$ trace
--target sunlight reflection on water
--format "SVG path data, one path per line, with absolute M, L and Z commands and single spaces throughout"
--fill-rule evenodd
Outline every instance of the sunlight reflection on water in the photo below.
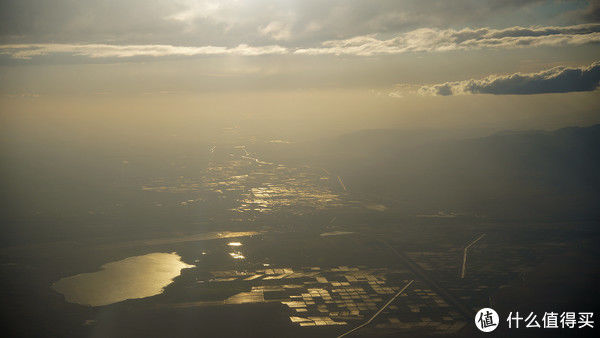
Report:
M 147 255 L 131 257 L 118 261 L 104 264 L 99 271 L 91 273 L 85 273 L 63 278 L 53 284 L 52 288 L 65 296 L 66 301 L 83 305 L 98 306 L 107 305 L 128 299 L 145 298 L 161 293 L 165 287 L 171 283 L 175 277 L 180 275 L 182 269 L 196 267 L 182 262 L 181 257 L 175 253 L 152 253 Z

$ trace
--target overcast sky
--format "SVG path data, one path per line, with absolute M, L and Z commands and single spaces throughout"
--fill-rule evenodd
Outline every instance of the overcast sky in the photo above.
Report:
M 0 105 L 3 120 L 16 122 L 16 114 L 63 114 L 70 109 L 97 119 L 108 109 L 126 114 L 132 109 L 154 111 L 158 103 L 149 103 L 148 97 L 179 109 L 168 117 L 176 119 L 177 113 L 195 114 L 201 122 L 224 113 L 254 114 L 268 120 L 287 118 L 298 122 L 318 113 L 339 126 L 351 120 L 342 131 L 364 127 L 435 128 L 551 128 L 575 124 L 586 125 L 600 122 L 597 86 L 600 78 L 600 1 L 534 0 L 458 0 L 452 1 L 404 0 L 358 1 L 286 0 L 274 1 L 252 0 L 132 0 L 128 1 L 56 0 L 0 0 Z M 247 103 L 236 105 L 231 103 L 242 98 Z M 292 106 L 289 97 L 298 100 Z

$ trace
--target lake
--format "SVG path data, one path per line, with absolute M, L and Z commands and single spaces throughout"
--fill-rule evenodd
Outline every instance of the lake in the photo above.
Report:
M 195 267 L 182 262 L 180 256 L 175 253 L 152 253 L 144 255 L 131 257 L 102 265 L 100 271 L 89 273 L 85 273 L 63 278 L 53 284 L 52 288 L 63 295 L 68 302 L 92 306 L 100 306 L 115 303 L 129 299 L 144 298 L 160 294 L 167 285 L 171 284 L 174 278 L 180 275 L 182 269 Z

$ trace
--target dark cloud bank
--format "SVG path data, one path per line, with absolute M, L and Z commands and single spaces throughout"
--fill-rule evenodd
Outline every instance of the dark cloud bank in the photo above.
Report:
M 530 73 L 524 74 L 518 73 L 507 75 L 495 75 L 489 76 L 483 79 L 471 79 L 463 81 L 449 82 L 420 87 L 419 93 L 426 95 L 439 95 L 444 96 L 466 94 L 522 95 L 532 94 L 557 93 L 592 91 L 598 88 L 600 80 L 600 62 L 597 61 L 588 66 L 576 67 L 568 67 L 562 66 L 553 68 L 535 73 Z

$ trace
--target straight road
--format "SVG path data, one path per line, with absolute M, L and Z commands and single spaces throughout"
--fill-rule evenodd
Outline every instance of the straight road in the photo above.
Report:
M 388 306 L 401 294 L 415 281 L 413 280 L 409 282 L 397 293 L 387 302 L 367 321 L 364 323 L 348 331 L 337 337 L 338 338 L 340 338 L 350 334 L 368 325 Z
M 463 279 L 464 279 L 466 272 L 466 267 L 467 253 L 468 249 L 476 243 L 486 235 L 484 234 L 483 234 L 474 240 L 464 248 L 463 257 L 463 261 L 460 278 Z
M 406 265 L 419 279 L 421 281 L 428 285 L 432 290 L 440 295 L 445 301 L 456 309 L 465 319 L 470 320 L 474 317 L 475 313 L 464 305 L 437 283 L 434 279 L 429 276 L 429 274 L 407 256 L 403 253 L 398 251 L 389 244 L 383 240 L 379 239 L 379 241 L 385 245 L 401 259 Z

